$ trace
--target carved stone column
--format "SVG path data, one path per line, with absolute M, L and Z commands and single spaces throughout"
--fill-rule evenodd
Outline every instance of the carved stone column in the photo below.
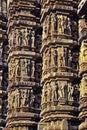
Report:
M 80 86 L 80 108 L 79 106 L 80 111 L 79 118 L 81 122 L 81 124 L 79 126 L 79 130 L 83 130 L 87 129 L 87 54 L 86 56 L 87 52 L 87 16 L 86 11 L 87 5 L 87 1 L 81 1 L 80 0 L 78 13 L 79 17 L 79 42 L 80 46 L 79 61 L 79 73 L 81 81 Z
M 54 0 L 51 1 L 47 0 L 48 1 L 43 0 L 42 3 L 42 10 L 41 14 L 42 14 L 41 20 L 43 28 L 42 41 L 42 46 L 41 50 L 43 59 L 42 76 L 42 84 L 43 88 L 42 92 L 41 113 L 41 118 L 42 118 L 39 124 L 39 130 L 77 130 L 78 120 L 77 116 L 78 110 L 79 91 L 77 82 L 74 81 L 78 79 L 77 72 L 77 63 L 76 58 L 78 58 L 78 50 L 75 48 L 78 48 L 77 38 L 75 34 L 72 33 L 77 33 L 77 21 L 76 17 L 74 17 L 76 14 L 77 3 L 72 0 L 73 1 L 67 1 L 69 0 L 64 1 Z M 74 49 L 74 54 L 73 52 Z
M 9 1 L 8 6 L 8 33 L 9 47 L 8 66 L 8 74 L 9 78 L 8 89 L 8 106 L 7 121 L 6 128 L 12 130 L 36 130 L 37 128 L 37 122 L 39 121 L 40 105 L 40 94 L 41 90 L 40 85 L 40 78 L 39 76 L 39 81 L 36 76 L 40 75 L 41 77 L 41 72 L 40 67 L 36 72 L 36 64 L 40 64 L 41 67 L 41 57 L 39 49 L 38 49 L 41 43 L 41 36 L 40 15 L 40 7 L 39 3 L 34 0 L 33 1 L 27 0 L 28 1 L 22 0 L 12 0 L 14 1 Z M 39 39 L 36 38 L 39 37 Z M 37 47 L 36 45 L 37 42 Z

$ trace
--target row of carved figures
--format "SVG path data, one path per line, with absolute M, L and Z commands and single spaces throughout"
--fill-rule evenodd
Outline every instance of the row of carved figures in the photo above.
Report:
M 34 95 L 34 94 L 33 90 L 29 89 L 23 89 L 19 90 L 17 89 L 13 91 L 8 93 L 8 110 L 12 109 L 16 109 L 15 110 L 20 107 L 20 108 L 24 107 L 28 107 L 28 108 L 32 107 L 35 108 L 39 108 L 40 106 L 40 95 Z
M 35 31 L 29 30 L 26 28 L 24 29 L 16 29 L 16 30 L 11 32 L 11 34 L 9 34 L 9 48 L 11 48 L 13 46 L 26 46 L 34 49 L 35 47 Z
M 46 51 L 43 55 L 43 71 L 44 71 L 49 68 L 52 67 L 61 67 L 64 66 L 62 67 L 66 66 L 71 67 L 72 65 L 72 55 L 71 50 L 70 50 L 67 48 L 62 46 L 62 47 L 55 48 L 51 48 Z
M 9 79 L 11 79 L 17 77 L 17 76 L 26 77 L 26 76 L 34 78 L 35 74 L 35 61 L 33 60 L 23 58 L 25 59 L 21 58 L 23 59 L 13 59 L 13 57 L 10 61 L 8 67 L 9 65 Z
M 42 97 L 42 103 L 50 102 L 51 101 L 55 101 L 59 100 L 63 98 L 67 100 L 73 100 L 71 101 L 75 100 L 78 101 L 79 99 L 79 89 L 78 85 L 74 85 L 71 83 L 67 83 L 67 81 L 50 81 L 52 82 L 47 82 L 49 83 L 44 84 L 43 88 Z
M 71 35 L 71 23 L 70 18 L 64 15 L 54 14 L 56 13 L 52 14 L 51 14 L 46 17 L 44 22 L 43 25 L 43 39 L 47 37 L 49 33 L 50 34 L 56 33 L 60 35 L 64 34 Z

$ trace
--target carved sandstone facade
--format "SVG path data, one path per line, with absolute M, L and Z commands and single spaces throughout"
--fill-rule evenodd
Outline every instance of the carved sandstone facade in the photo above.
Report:
M 4 128 L 4 130 L 83 130 L 87 129 L 87 113 L 86 115 L 87 107 L 87 71 L 87 16 L 86 12 L 87 4 L 86 0 L 7 0 L 0 0 L 0 122 L 0 129 Z

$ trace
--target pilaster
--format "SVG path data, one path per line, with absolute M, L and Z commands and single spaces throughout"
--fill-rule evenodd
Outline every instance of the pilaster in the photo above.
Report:
M 47 0 L 47 1 L 43 0 L 42 2 L 41 21 L 43 27 L 42 42 L 42 46 L 41 50 L 43 59 L 42 76 L 42 84 L 43 88 L 42 92 L 41 113 L 41 121 L 40 121 L 38 129 L 41 130 L 56 130 L 54 129 L 61 130 L 77 130 L 78 124 L 78 103 L 79 97 L 78 74 L 78 50 L 77 33 L 78 35 L 77 26 L 77 18 L 75 17 L 77 9 L 77 2 L 72 0 L 71 1 L 67 0 L 63 1 L 64 0 L 58 1 L 60 0 L 50 0 L 52 1 Z
M 37 124 L 39 120 L 40 106 L 40 97 L 41 89 L 40 85 L 41 67 L 41 56 L 38 48 L 40 47 L 41 43 L 41 34 L 40 15 L 40 5 L 35 0 L 29 1 L 31 0 L 12 0 L 14 1 L 9 1 L 8 6 L 8 33 L 9 47 L 8 66 L 8 74 L 9 78 L 8 89 L 8 106 L 7 121 L 6 128 L 12 130 L 37 130 Z M 35 67 L 39 67 L 38 71 Z

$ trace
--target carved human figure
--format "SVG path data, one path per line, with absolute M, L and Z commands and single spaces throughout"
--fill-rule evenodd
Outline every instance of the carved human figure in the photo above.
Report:
M 62 46 L 60 50 L 59 58 L 60 64 L 59 65 L 61 66 L 65 66 L 65 56 L 64 51 L 64 47 Z
M 25 106 L 29 107 L 30 97 L 30 90 L 26 90 L 26 94 L 25 101 L 24 107 Z
M 10 71 L 9 75 L 10 73 L 9 78 L 17 77 L 15 76 L 17 76 L 18 68 L 18 61 L 19 60 L 15 59 L 16 60 L 12 59 L 10 64 L 10 68 L 9 71 Z
M 58 15 L 58 34 L 63 34 L 63 16 L 62 15 Z
M 85 56 L 86 58 L 87 52 L 87 39 L 86 39 L 82 41 L 81 47 L 80 51 L 81 50 L 80 57 L 81 59 L 80 58 L 80 63 L 84 62 L 86 60 Z
M 68 66 L 71 67 L 72 67 L 72 57 L 71 50 L 69 50 L 68 57 Z
M 24 46 L 28 46 L 28 42 L 27 35 L 28 37 L 27 27 L 26 29 L 22 29 L 21 33 L 22 31 L 22 45 Z
M 57 66 L 58 63 L 57 62 L 58 57 L 57 50 L 56 50 L 53 48 L 51 48 L 51 65 L 52 67 Z
M 67 89 L 67 84 L 62 82 L 62 83 L 59 84 L 58 92 L 59 94 L 59 98 L 66 98 L 67 100 L 67 91 L 68 87 Z
M 63 83 L 65 84 L 64 87 L 64 96 L 67 100 L 68 98 L 68 84 L 67 83 Z
M 35 31 L 32 31 L 31 36 L 31 48 L 34 49 L 35 47 Z
M 68 100 L 73 100 L 73 98 L 74 86 L 70 83 L 68 83 Z
M 33 90 L 31 90 L 30 103 L 30 107 L 34 107 L 35 103 L 35 96 Z
M 57 32 L 58 24 L 58 19 L 56 14 L 53 14 L 52 17 L 53 24 L 52 22 L 53 26 L 52 27 L 53 32 Z
M 52 94 L 52 101 L 56 101 L 58 98 L 58 87 L 56 83 L 54 82 L 56 81 L 51 81 Z
M 29 48 L 31 48 L 31 30 L 29 30 L 27 36 L 27 40 Z
M 23 35 L 21 31 L 17 30 L 16 33 L 16 43 L 19 47 L 20 46 L 23 44 L 22 37 L 23 39 Z
M 31 74 L 31 69 L 30 71 L 31 67 L 31 62 L 29 58 L 27 61 L 27 75 L 30 76 Z
M 16 38 L 16 32 L 14 31 L 13 30 L 9 36 L 9 46 L 10 48 L 14 45 L 16 44 L 16 40 L 15 42 Z
M 68 22 L 67 27 L 67 32 L 70 36 L 71 34 L 71 23 L 70 18 L 67 18 L 67 24 Z
M 68 25 L 67 20 L 67 16 L 63 16 L 63 34 L 67 34 L 67 23 Z
M 62 84 L 60 87 L 59 85 L 59 92 L 58 90 L 59 94 L 59 98 L 60 98 L 64 97 L 64 89 Z
M 47 23 L 46 18 L 43 24 L 43 33 L 42 37 L 43 39 L 46 38 L 47 34 Z
M 27 59 L 21 59 L 21 76 L 27 76 Z
M 20 102 L 20 107 L 24 107 L 25 106 L 26 96 L 27 90 L 21 90 L 20 93 L 21 91 Z
M 47 89 L 48 93 L 47 91 L 47 98 L 48 96 L 47 100 L 48 102 L 51 101 L 52 91 L 50 83 L 47 83 Z
M 16 96 L 15 94 L 15 108 L 21 107 L 20 106 L 20 94 L 18 89 L 16 89 L 15 92 Z
M 31 68 L 32 66 L 31 71 L 32 69 L 31 73 L 31 77 L 34 77 L 35 73 L 35 61 L 31 61 Z

